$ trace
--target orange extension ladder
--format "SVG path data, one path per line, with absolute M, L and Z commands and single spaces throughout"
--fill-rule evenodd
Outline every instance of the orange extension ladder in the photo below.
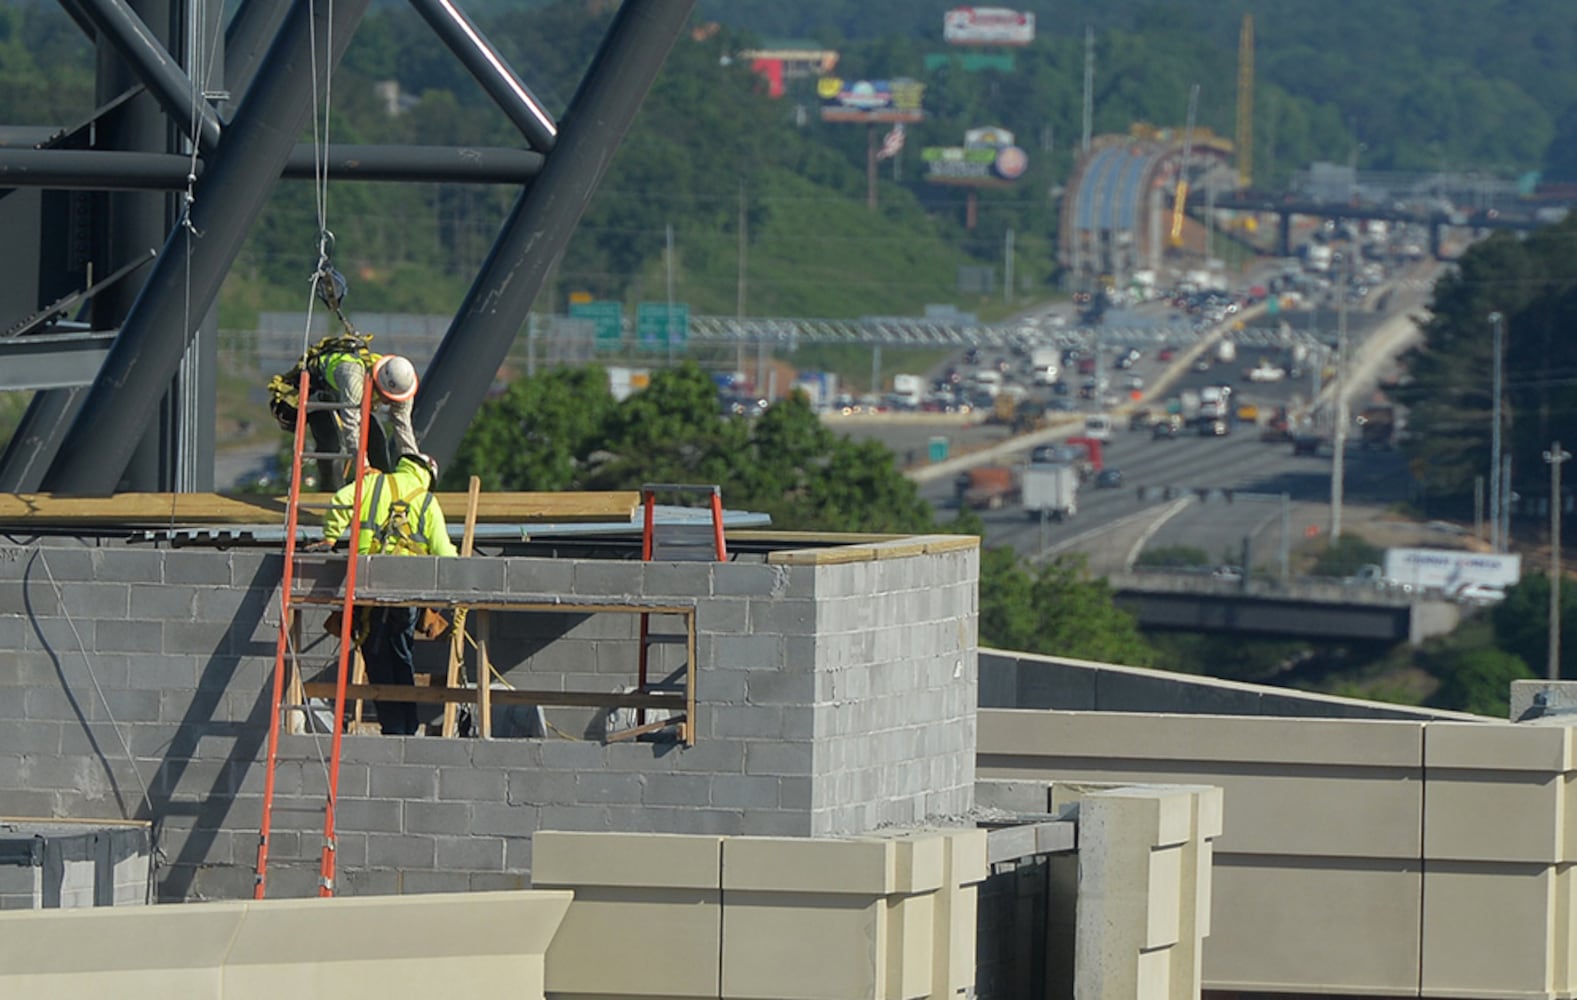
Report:
M 309 375 L 304 370 L 300 378 L 291 475 L 286 512 L 286 533 L 281 588 L 280 622 L 273 675 L 270 725 L 267 751 L 263 802 L 253 898 L 265 898 L 280 733 L 285 705 L 285 674 L 296 669 L 296 652 L 292 639 L 295 613 L 293 588 L 295 576 L 303 464 L 306 459 L 354 459 L 354 495 L 342 601 L 332 743 L 328 766 L 327 792 L 318 895 L 326 898 L 334 895 L 336 867 L 336 839 L 335 820 L 347 684 L 354 651 L 354 608 L 361 523 L 362 490 L 373 393 L 370 386 L 364 390 L 360 404 L 311 401 L 309 394 Z M 354 452 L 326 453 L 304 451 L 309 412 L 350 409 L 358 404 L 361 411 L 360 433 Z
M 720 488 L 716 485 L 672 484 L 648 483 L 641 486 L 643 516 L 642 559 L 647 562 L 657 558 L 687 561 L 727 561 Z M 657 492 L 673 492 L 709 495 L 711 526 L 690 523 L 665 527 L 660 538 L 655 514 Z M 654 633 L 651 628 L 652 612 L 642 612 L 639 620 L 638 691 L 644 694 L 658 688 L 649 679 L 650 650 L 654 645 L 685 642 L 688 636 L 682 634 Z M 645 708 L 636 710 L 636 729 L 624 735 L 632 735 L 661 728 L 667 723 L 662 722 L 646 723 Z

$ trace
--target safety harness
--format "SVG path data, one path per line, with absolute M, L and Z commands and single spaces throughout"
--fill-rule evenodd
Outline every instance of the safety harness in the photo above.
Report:
M 427 513 L 434 499 L 428 489 L 420 489 L 410 497 L 402 496 L 397 482 L 391 473 L 383 473 L 376 476 L 366 513 L 363 517 L 361 530 L 369 533 L 372 540 L 368 553 L 375 554 L 427 555 L 430 551 L 425 532 Z M 379 523 L 375 520 L 385 482 L 392 493 L 388 515 Z
M 328 373 L 323 366 L 324 360 L 335 355 L 355 355 L 370 372 L 375 358 L 370 348 L 371 336 L 352 331 L 344 334 L 325 337 L 306 351 L 288 372 L 274 375 L 267 385 L 271 410 L 283 431 L 294 433 L 299 407 L 299 384 L 302 370 L 309 372 L 311 392 L 330 387 Z

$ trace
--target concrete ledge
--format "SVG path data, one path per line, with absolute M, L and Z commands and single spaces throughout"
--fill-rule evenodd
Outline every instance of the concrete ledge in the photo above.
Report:
M 207 998 L 222 1000 L 275 1000 L 279 997 L 322 998 L 360 996 L 370 981 L 393 981 L 402 995 L 544 997 L 544 954 L 571 902 L 571 892 L 478 892 L 411 896 L 223 902 L 150 907 L 0 914 L 0 995 L 61 1000 Z

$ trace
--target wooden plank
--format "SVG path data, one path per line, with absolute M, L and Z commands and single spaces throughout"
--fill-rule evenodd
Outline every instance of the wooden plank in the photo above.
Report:
M 575 603 L 571 600 L 546 602 L 539 600 L 472 600 L 459 597 L 437 598 L 427 596 L 395 597 L 373 596 L 358 592 L 356 606 L 424 606 L 436 608 L 466 608 L 473 611 L 482 610 L 576 614 L 613 613 L 637 613 L 687 615 L 694 612 L 694 606 L 649 604 L 637 599 L 626 602 Z M 339 605 L 343 600 L 342 595 L 325 592 L 320 594 L 299 594 L 293 597 L 292 604 Z M 391 556 L 375 558 L 411 558 Z
M 451 630 L 450 654 L 447 675 L 447 687 L 457 687 L 462 677 L 465 643 L 465 615 L 457 608 Z M 480 494 L 480 477 L 474 475 L 469 478 L 466 511 L 462 541 L 459 551 L 460 557 L 470 557 L 473 553 L 475 526 Z M 455 737 L 457 730 L 458 704 L 446 703 L 443 713 L 441 735 L 447 738 Z
M 50 494 L 0 494 L 0 523 L 33 526 L 58 526 L 85 522 L 118 525 L 178 526 L 197 524 L 284 524 L 285 497 L 201 493 L 126 493 L 103 498 L 57 497 Z M 562 492 L 506 492 L 481 494 L 476 520 L 480 523 L 514 523 L 631 521 L 638 502 L 637 491 L 570 491 Z M 328 493 L 302 494 L 302 521 L 319 521 L 332 498 Z M 459 511 L 467 501 L 467 493 L 442 492 L 435 495 L 444 509 Z
M 680 692 L 610 692 L 490 689 L 490 699 L 500 704 L 581 707 L 647 708 L 683 712 L 686 706 L 686 696 Z M 437 704 L 450 702 L 473 703 L 479 692 L 473 686 L 454 688 L 381 684 L 347 684 L 347 699 L 400 701 Z M 310 681 L 302 684 L 307 698 L 333 699 L 335 683 L 327 681 Z

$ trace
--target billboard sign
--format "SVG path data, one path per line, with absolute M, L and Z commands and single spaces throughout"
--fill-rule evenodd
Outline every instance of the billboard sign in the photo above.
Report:
M 1027 171 L 1028 159 L 1024 150 L 1016 144 L 1014 134 L 1005 128 L 988 126 L 967 130 L 963 147 L 930 147 L 922 150 L 922 161 L 927 164 L 926 180 L 935 183 L 962 185 L 996 185 L 1017 180 Z
M 945 42 L 955 45 L 1011 45 L 1020 46 L 1032 44 L 1035 36 L 1035 14 L 1001 7 L 957 7 L 944 13 L 943 36 Z
M 909 78 L 896 78 L 892 80 L 847 80 L 835 77 L 823 77 L 818 80 L 817 92 L 821 102 L 821 119 L 827 122 L 884 123 L 916 123 L 922 121 L 924 116 L 922 105 L 924 84 Z

